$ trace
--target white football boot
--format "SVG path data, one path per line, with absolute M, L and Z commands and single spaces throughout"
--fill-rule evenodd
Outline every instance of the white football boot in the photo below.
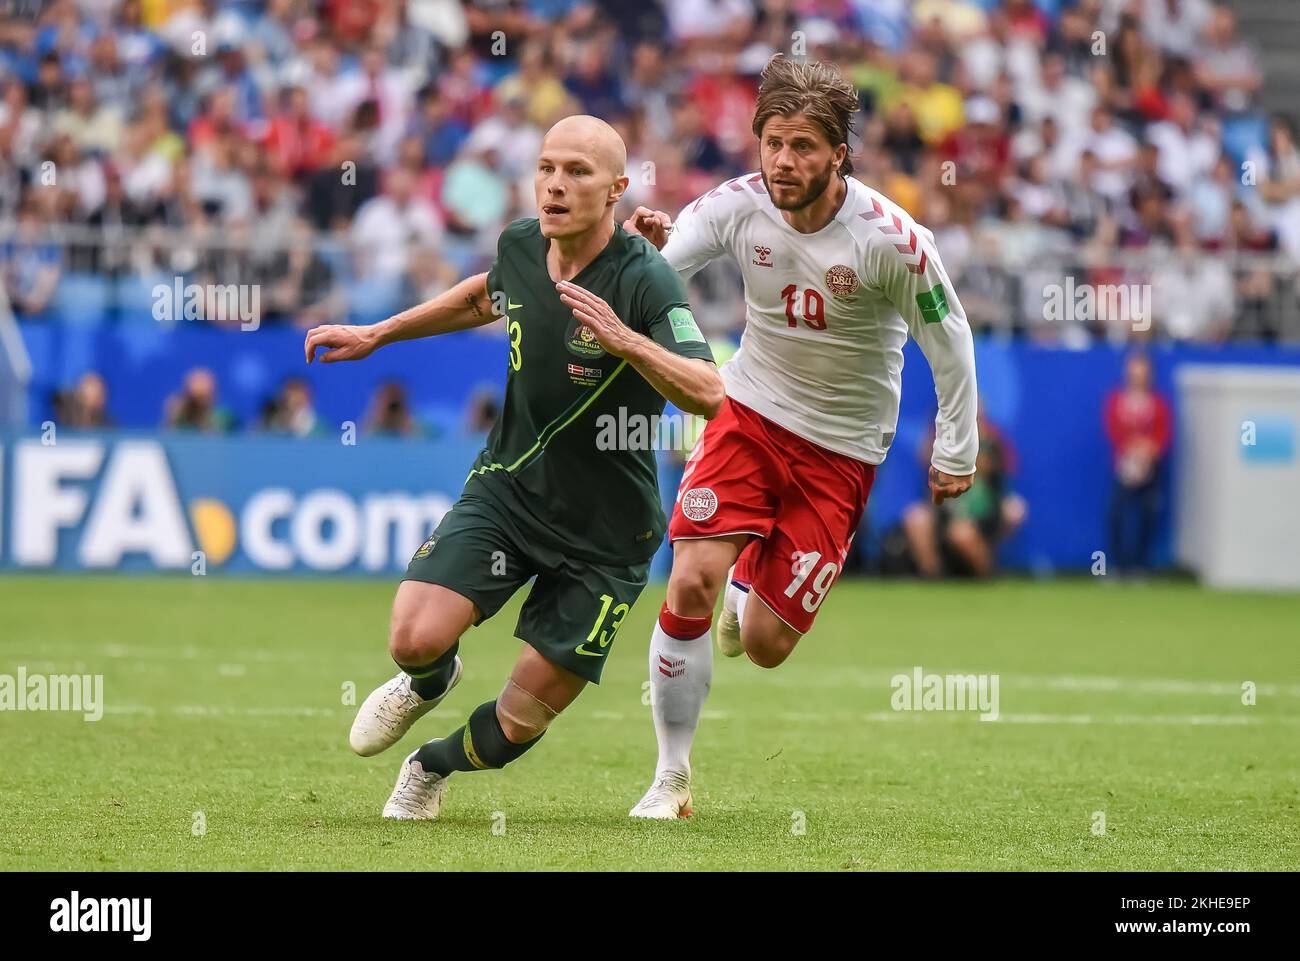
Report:
M 448 778 L 431 772 L 425 772 L 420 762 L 414 760 L 414 751 L 402 764 L 395 787 L 383 810 L 383 817 L 387 819 L 404 820 L 432 820 L 438 818 Z
M 718 647 L 723 656 L 735 658 L 744 652 L 741 639 L 738 603 L 740 596 L 744 591 L 732 583 L 733 566 L 727 577 L 722 611 L 718 621 L 716 634 Z
M 690 776 L 688 772 L 666 771 L 659 775 L 640 801 L 629 812 L 629 816 L 634 818 L 655 819 L 672 819 L 689 817 L 692 813 L 692 800 L 690 788 Z
M 461 679 L 463 668 L 460 658 L 456 656 L 452 676 L 447 688 L 440 696 L 426 700 L 412 690 L 410 676 L 401 671 L 392 679 L 374 690 L 360 706 L 349 735 L 349 742 L 353 752 L 366 757 L 373 756 L 385 750 L 403 737 L 414 723 L 444 700 Z

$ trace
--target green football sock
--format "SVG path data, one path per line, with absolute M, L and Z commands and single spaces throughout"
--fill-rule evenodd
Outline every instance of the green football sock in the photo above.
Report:
M 496 714 L 496 701 L 488 701 L 474 710 L 466 724 L 447 737 L 428 742 L 416 751 L 413 759 L 420 762 L 425 771 L 447 776 L 454 771 L 469 771 L 500 768 L 521 756 L 541 739 L 541 735 L 521 744 L 512 743 L 505 735 Z
M 446 692 L 454 671 L 455 659 L 459 646 L 458 640 L 446 651 L 430 664 L 422 667 L 405 665 L 398 663 L 399 668 L 411 677 L 411 687 L 414 692 L 426 700 L 437 697 Z

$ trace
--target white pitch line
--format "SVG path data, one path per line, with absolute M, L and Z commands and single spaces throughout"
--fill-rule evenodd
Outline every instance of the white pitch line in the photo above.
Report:
M 1201 681 L 1181 679 L 1118 677 L 1079 675 L 1029 675 L 1006 672 L 944 669 L 927 664 L 923 666 L 925 674 L 975 675 L 997 673 L 1003 690 L 1031 690 L 1211 696 L 1240 696 L 1243 684 L 1256 678 L 1244 677 L 1238 681 Z M 773 684 L 780 687 L 853 688 L 890 690 L 892 678 L 900 674 L 911 676 L 914 666 L 888 672 L 836 668 L 819 668 L 816 672 L 795 670 L 774 674 L 741 671 L 723 680 L 724 684 Z M 1256 683 L 1256 696 L 1300 698 L 1300 684 Z
M 1272 715 L 1253 716 L 1222 714 L 1150 715 L 1057 714 L 1043 713 L 1001 713 L 997 719 L 986 723 L 1011 724 L 1053 724 L 1076 725 L 1109 724 L 1131 725 L 1146 724 L 1181 726 L 1245 726 L 1271 723 L 1300 724 L 1300 717 Z M 956 722 L 977 720 L 980 716 L 979 711 L 879 711 L 865 713 L 843 712 L 781 712 L 776 719 L 792 724 L 805 723 L 824 724 L 828 723 L 921 721 L 921 716 L 928 715 L 937 720 Z
M 1202 714 L 1180 715 L 1107 715 L 1085 714 L 1001 713 L 997 719 L 987 723 L 1002 724 L 1054 724 L 1077 725 L 1107 724 L 1128 725 L 1149 724 L 1179 726 L 1245 726 L 1271 723 L 1300 724 L 1300 717 L 1270 715 L 1259 717 Z M 948 715 L 953 721 L 972 715 L 978 719 L 978 712 L 875 712 L 864 717 L 868 720 L 877 721 L 899 720 L 911 713 L 938 713 Z
M 1036 675 L 1007 672 L 942 669 L 933 665 L 923 665 L 926 673 L 961 675 L 997 672 L 1003 689 L 1213 696 L 1240 695 L 1242 683 L 1258 679 L 1244 676 L 1236 681 L 1103 676 L 1099 675 Z M 781 687 L 792 687 L 889 689 L 892 678 L 901 673 L 910 675 L 915 666 L 906 666 L 890 672 L 837 667 L 804 668 L 793 666 L 779 672 L 739 671 L 726 678 L 726 684 L 769 684 Z M 175 648 L 130 646 L 109 642 L 88 653 L 118 660 L 216 660 L 222 665 L 243 662 L 260 663 L 300 661 L 298 654 L 264 649 L 218 649 L 206 658 L 204 650 L 191 645 Z M 1256 682 L 1258 696 L 1300 698 L 1300 684 Z M 26 662 L 29 669 L 59 670 L 60 663 L 49 659 L 49 644 L 42 646 L 43 659 Z M 359 655 L 338 657 L 340 664 L 358 661 Z M 85 664 L 88 651 L 78 648 L 78 663 Z M 0 641 L 0 649 L 14 645 L 13 641 Z
M 1003 713 L 992 724 L 1059 725 L 1118 725 L 1219 726 L 1236 727 L 1274 724 L 1300 725 L 1300 716 L 1223 714 L 1182 714 L 1178 715 Z M 188 717 L 335 717 L 348 712 L 340 708 L 323 708 L 296 706 L 247 708 L 207 705 L 178 705 L 162 708 L 138 704 L 106 706 L 105 713 L 126 716 L 156 716 L 161 714 Z M 958 722 L 979 720 L 979 713 L 975 711 L 783 712 L 775 714 L 775 720 L 791 724 L 877 723 L 939 721 Z M 642 723 L 646 714 L 597 710 L 588 715 L 593 720 Z M 705 710 L 702 716 L 704 721 L 715 722 L 733 719 L 736 713 L 722 710 Z
M 105 714 L 155 716 L 161 714 L 201 717 L 333 717 L 341 713 L 340 709 L 304 707 L 269 707 L 247 708 L 207 705 L 176 705 L 164 708 L 157 708 L 149 705 L 130 704 L 105 706 Z
M 232 648 L 214 648 L 207 650 L 190 645 L 182 647 L 139 647 L 116 643 L 107 643 L 91 649 L 76 647 L 76 656 L 83 661 L 89 657 L 101 657 L 114 660 L 133 661 L 177 661 L 218 660 L 222 662 L 242 661 L 262 663 L 280 663 L 301 661 L 301 656 L 297 653 L 263 649 Z M 53 645 L 46 642 L 18 642 L 8 640 L 0 642 L 0 650 L 22 646 L 38 647 L 47 659 Z M 358 660 L 357 656 L 340 656 L 338 660 Z

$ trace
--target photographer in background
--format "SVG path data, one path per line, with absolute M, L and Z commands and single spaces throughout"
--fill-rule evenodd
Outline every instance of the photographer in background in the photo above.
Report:
M 914 503 L 905 511 L 901 526 L 913 570 L 919 577 L 960 576 L 987 578 L 997 572 L 997 547 L 1023 526 L 1028 509 L 1023 498 L 1010 489 L 1010 477 L 1014 474 L 1016 459 L 1014 451 L 1004 434 L 981 412 L 978 419 L 979 441 L 975 475 L 970 489 L 963 497 L 938 504 L 925 500 Z M 928 456 L 921 459 L 928 468 Z
M 232 414 L 217 403 L 217 382 L 214 374 L 206 368 L 196 367 L 186 373 L 182 389 L 169 397 L 166 403 L 164 424 L 168 429 L 204 433 L 229 433 L 237 427 Z
M 1110 513 L 1110 546 L 1115 565 L 1121 573 L 1142 573 L 1151 566 L 1150 553 L 1155 524 L 1160 505 L 1160 476 L 1171 438 L 1171 415 L 1167 400 L 1153 389 L 1151 362 L 1143 353 L 1132 353 L 1126 359 L 1123 385 L 1110 393 L 1105 403 L 1104 422 L 1106 432 L 1113 449 L 1114 480 Z

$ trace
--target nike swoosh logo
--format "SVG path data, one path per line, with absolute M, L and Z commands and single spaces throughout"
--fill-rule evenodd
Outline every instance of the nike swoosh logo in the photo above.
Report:
M 507 305 L 508 309 L 522 308 L 524 305 L 520 303 L 514 303 L 508 301 Z
M 595 652 L 588 651 L 583 649 L 583 644 L 580 644 L 575 648 L 575 652 L 582 655 L 599 657 L 604 656 L 605 651 Z

